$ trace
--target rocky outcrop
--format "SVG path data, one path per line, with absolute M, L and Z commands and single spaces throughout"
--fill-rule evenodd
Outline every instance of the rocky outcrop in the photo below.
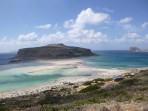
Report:
M 136 52 L 148 52 L 148 49 L 141 49 L 137 47 L 131 47 L 130 46 L 129 51 Z
M 34 59 L 56 59 L 71 58 L 75 57 L 88 56 L 93 56 L 97 54 L 92 53 L 90 49 L 82 48 L 79 47 L 67 46 L 63 44 L 48 44 L 50 45 L 40 47 L 28 48 L 20 49 L 17 54 L 16 58 L 26 59 L 25 58 L 29 59 L 27 58 L 31 59 L 29 58 Z
M 142 50 L 140 48 L 136 47 L 131 47 L 130 46 L 129 51 L 136 52 L 140 52 Z

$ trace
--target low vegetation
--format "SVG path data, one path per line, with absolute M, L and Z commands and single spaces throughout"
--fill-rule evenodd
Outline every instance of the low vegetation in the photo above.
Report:
M 134 74 L 126 74 L 124 80 L 118 82 L 114 82 L 111 78 L 107 79 L 100 79 L 100 78 L 85 82 L 83 84 L 79 85 L 74 85 L 70 87 L 72 88 L 65 88 L 58 90 L 55 89 L 49 90 L 39 94 L 19 97 L 9 99 L 1 100 L 0 103 L 0 111 L 18 111 L 22 110 L 29 111 L 69 111 L 67 110 L 76 111 L 82 111 L 82 109 L 85 111 L 112 111 L 110 107 L 107 103 L 112 103 L 112 101 L 120 103 L 115 105 L 114 110 L 119 109 L 116 111 L 120 111 L 120 107 L 122 107 L 118 104 L 126 103 L 130 104 L 135 103 L 147 103 L 148 99 L 148 70 L 143 70 L 138 73 L 133 75 Z M 147 111 L 147 105 L 145 105 L 140 111 Z M 103 107 L 99 105 L 104 104 Z M 81 86 L 85 86 L 82 89 Z M 95 109 L 97 108 L 98 110 Z
M 81 93 L 83 93 L 92 92 L 97 90 L 101 87 L 97 84 L 93 84 L 95 85 L 90 85 L 87 87 L 79 91 Z

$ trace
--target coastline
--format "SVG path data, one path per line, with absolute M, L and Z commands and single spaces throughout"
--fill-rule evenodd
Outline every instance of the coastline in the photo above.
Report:
M 66 87 L 69 85 L 63 84 L 60 83 L 65 82 L 69 82 L 75 84 L 77 84 L 92 80 L 98 78 L 110 78 L 114 76 L 127 74 L 128 73 L 135 73 L 141 70 L 143 70 L 148 69 L 148 68 L 132 68 L 120 70 L 121 69 L 110 69 L 96 68 L 87 66 L 82 63 L 85 61 L 78 59 L 69 59 L 65 60 L 66 59 L 62 60 L 56 60 L 50 61 L 51 62 L 49 63 L 53 65 L 47 66 L 45 65 L 36 67 L 31 69 L 27 70 L 28 74 L 34 75 L 33 74 L 36 72 L 40 72 L 48 70 L 52 70 L 60 68 L 63 68 L 76 67 L 78 70 L 86 72 L 90 72 L 90 75 L 85 75 L 87 76 L 82 75 L 82 77 L 77 75 L 75 76 L 62 78 L 57 80 L 58 81 L 48 82 L 46 83 L 41 85 L 29 88 L 20 89 L 12 91 L 0 92 L 0 99 L 11 98 L 21 96 L 29 95 L 34 94 L 38 94 L 44 92 L 42 91 L 50 90 L 52 88 L 57 88 L 57 89 L 62 87 Z M 49 62 L 49 61 L 47 61 L 45 62 Z

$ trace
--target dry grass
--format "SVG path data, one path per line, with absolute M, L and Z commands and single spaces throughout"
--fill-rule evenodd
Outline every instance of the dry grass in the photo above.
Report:
M 130 103 L 132 104 L 126 103 L 122 103 L 112 102 L 114 103 L 111 103 L 107 104 L 109 103 L 97 104 L 87 104 L 80 107 L 75 108 L 72 110 L 68 110 L 71 111 L 148 111 L 148 103 L 141 103 L 143 104 L 139 103 Z
M 142 103 L 141 110 L 142 111 L 148 111 L 148 104 L 144 103 L 143 105 Z
M 113 106 L 113 109 L 116 111 L 120 111 L 121 107 L 119 103 L 115 103 Z
M 92 104 L 94 105 L 89 105 L 83 107 L 85 108 L 81 110 L 83 111 L 110 111 L 107 107 L 103 106 L 101 106 L 98 104 Z

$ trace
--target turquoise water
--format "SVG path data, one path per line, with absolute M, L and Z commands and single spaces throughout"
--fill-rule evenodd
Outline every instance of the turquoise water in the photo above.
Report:
M 54 70 L 50 70 L 39 72 L 38 72 L 31 74 L 27 72 L 30 68 L 33 68 L 42 65 L 53 65 L 47 62 L 30 61 L 30 62 L 21 63 L 17 64 L 12 64 L 0 65 L 0 92 L 7 91 L 11 91 L 13 90 L 26 88 L 40 85 L 47 82 L 52 82 L 62 78 L 80 76 L 80 77 L 89 76 L 89 72 L 81 71 L 79 71 L 76 67 L 64 68 Z M 83 60 L 84 60 L 84 64 L 85 64 L 92 67 L 101 68 L 118 68 L 120 69 L 138 67 L 148 67 L 148 53 L 144 52 L 138 52 L 120 51 L 94 51 L 101 56 L 85 57 L 79 58 Z M 8 54 L 0 54 L 0 64 L 7 63 L 9 59 L 9 57 L 12 57 L 12 54 L 6 55 Z
M 90 74 L 87 72 L 77 70 L 77 68 L 76 67 L 62 68 L 52 70 L 40 71 L 41 72 L 28 73 L 29 69 L 33 69 L 37 67 L 37 66 L 44 65 L 50 65 L 52 64 L 43 63 L 46 61 L 41 62 L 35 61 L 33 61 L 29 63 L 14 64 L 10 65 L 2 65 L 4 66 L 2 67 L 6 69 L 0 71 L 0 92 L 11 91 L 13 90 L 27 88 L 44 84 L 44 83 L 58 81 L 56 80 L 68 77 L 76 77 L 81 76 L 79 77 L 87 76 Z M 15 67 L 19 66 L 18 67 L 18 68 Z
M 84 58 L 81 58 L 85 60 L 85 64 L 90 65 L 95 67 L 110 68 L 120 68 L 118 69 L 130 68 L 147 67 L 148 67 L 148 52 L 137 52 L 121 51 L 96 51 L 94 52 L 98 54 L 101 56 L 96 56 Z

